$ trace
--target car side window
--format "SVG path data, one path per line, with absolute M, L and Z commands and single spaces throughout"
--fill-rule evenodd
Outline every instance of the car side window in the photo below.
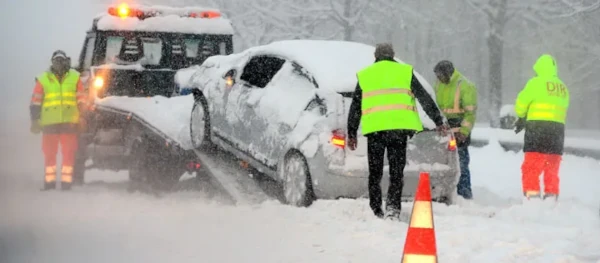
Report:
M 246 82 L 252 86 L 259 88 L 264 88 L 271 80 L 275 75 L 282 67 L 285 62 L 285 60 L 277 57 L 265 55 L 260 55 L 254 57 L 246 64 L 240 77 L 241 80 Z

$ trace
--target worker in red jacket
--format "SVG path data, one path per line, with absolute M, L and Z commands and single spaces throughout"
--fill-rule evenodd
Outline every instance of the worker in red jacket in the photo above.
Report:
M 61 179 L 61 188 L 68 191 L 72 184 L 76 150 L 78 146 L 78 135 L 81 111 L 85 108 L 86 95 L 78 72 L 70 68 L 70 59 L 64 51 L 58 50 L 52 54 L 50 69 L 37 76 L 30 105 L 31 125 L 31 132 L 36 134 L 42 132 L 42 148 L 44 155 L 45 174 L 44 179 L 44 190 L 56 188 L 57 174 L 57 155 L 59 144 L 61 147 L 62 156 Z

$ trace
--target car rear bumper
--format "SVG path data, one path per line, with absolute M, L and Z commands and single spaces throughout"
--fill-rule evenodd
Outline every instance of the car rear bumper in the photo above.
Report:
M 317 197 L 322 199 L 353 198 L 368 197 L 368 172 L 366 162 L 366 157 L 359 160 L 352 160 L 365 163 L 365 169 L 348 171 L 341 168 L 333 168 L 326 164 L 326 160 L 320 152 L 315 157 L 307 160 L 310 167 L 314 190 Z M 420 172 L 429 172 L 432 188 L 432 198 L 453 197 L 456 191 L 456 187 L 460 174 L 458 163 L 458 156 L 456 152 L 452 152 L 452 157 L 457 161 L 452 165 L 407 165 L 404 170 L 404 188 L 402 194 L 404 199 L 409 199 L 413 197 L 415 193 L 419 178 Z M 389 184 L 389 179 L 388 166 L 384 166 L 384 174 L 381 183 L 383 195 L 386 195 Z

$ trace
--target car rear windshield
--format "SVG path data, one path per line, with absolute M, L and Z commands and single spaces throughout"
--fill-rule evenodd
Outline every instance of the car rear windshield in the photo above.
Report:
M 227 43 L 223 40 L 213 39 L 215 40 L 190 37 L 144 36 L 125 36 L 117 35 L 115 36 L 107 36 L 106 41 L 106 48 L 104 56 L 104 63 L 127 64 L 139 64 L 150 67 L 178 69 L 201 63 L 207 58 L 214 55 L 227 55 Z

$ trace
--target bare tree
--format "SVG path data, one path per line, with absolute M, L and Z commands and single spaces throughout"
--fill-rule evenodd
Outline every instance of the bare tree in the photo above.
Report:
M 548 0 L 532 0 L 528 1 L 516 0 L 464 0 L 467 4 L 484 14 L 488 22 L 489 28 L 487 35 L 487 45 L 489 53 L 489 82 L 490 80 L 489 113 L 490 123 L 492 127 L 499 127 L 499 114 L 502 103 L 502 70 L 504 54 L 505 36 L 505 28 L 508 22 L 515 18 L 523 19 L 539 26 L 543 26 L 545 22 L 551 19 L 559 18 L 572 17 L 581 13 L 595 10 L 600 7 L 600 0 L 588 5 L 569 0 L 554 1 Z

